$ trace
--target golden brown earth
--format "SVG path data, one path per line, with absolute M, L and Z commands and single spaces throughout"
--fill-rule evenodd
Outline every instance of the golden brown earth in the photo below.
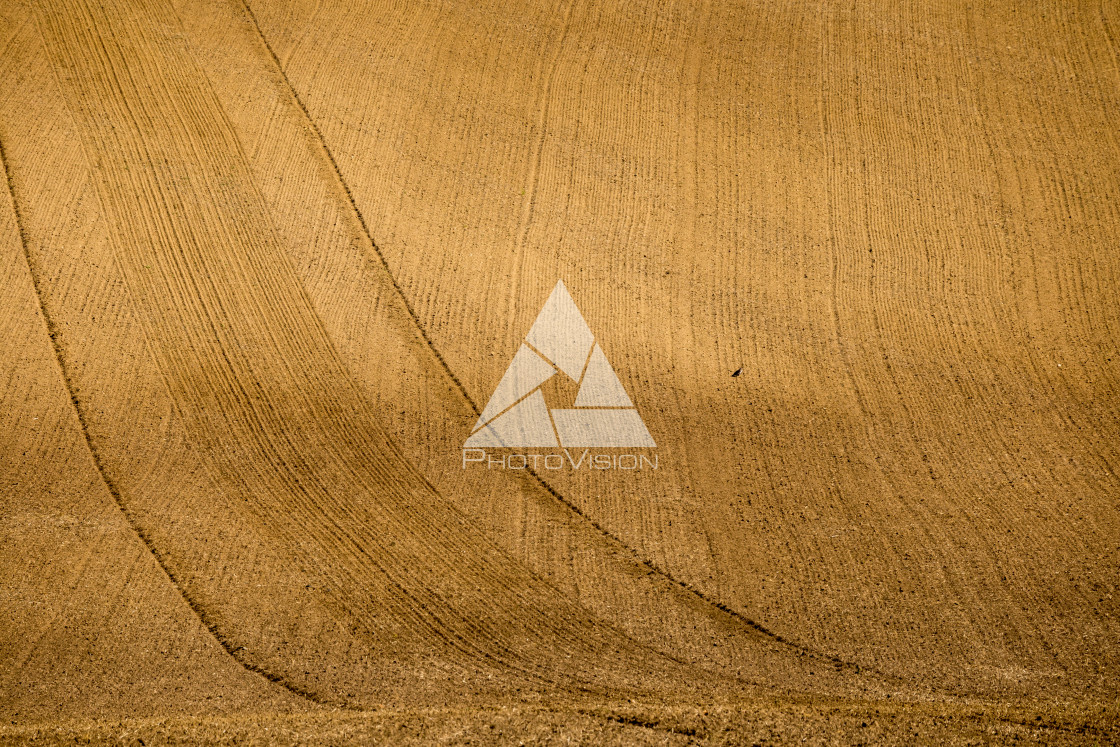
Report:
M 940 743 L 1120 741 L 1120 10 L 1116 2 L 657 2 L 359 2 L 343 0 L 0 0 L 0 149 L 7 181 L 0 222 L 0 742 L 235 742 Z M 550 290 L 564 280 L 657 443 L 657 471 L 463 469 L 460 448 Z

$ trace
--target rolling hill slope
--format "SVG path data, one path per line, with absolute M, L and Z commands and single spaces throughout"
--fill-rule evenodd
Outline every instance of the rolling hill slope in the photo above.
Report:
M 329 741 L 331 720 L 350 734 L 445 736 L 429 719 L 555 740 L 561 722 L 582 740 L 709 737 L 758 725 L 743 713 L 764 713 L 779 735 L 847 728 L 888 702 L 884 740 L 908 728 L 1079 740 L 1111 735 L 1120 662 L 1117 357 L 1118 99 L 1114 8 L 1054 5 L 1027 16 L 1010 3 L 981 12 L 953 4 L 621 3 L 498 4 L 71 0 L 0 7 L 0 140 L 8 188 L 0 206 L 3 406 L 0 416 L 1 711 L 21 739 L 69 719 L 190 716 L 169 728 L 185 739 L 278 729 Z M 459 449 L 556 280 L 564 280 L 658 444 L 656 471 L 465 469 Z M 73 727 L 109 739 L 114 725 Z

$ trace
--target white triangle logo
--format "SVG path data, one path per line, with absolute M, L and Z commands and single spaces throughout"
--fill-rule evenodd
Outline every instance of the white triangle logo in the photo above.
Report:
M 562 281 L 558 282 L 484 409 L 464 447 L 652 447 L 656 445 L 622 385 Z M 565 375 L 579 384 L 574 407 L 567 409 L 549 408 L 541 390 L 543 384 L 557 374 Z

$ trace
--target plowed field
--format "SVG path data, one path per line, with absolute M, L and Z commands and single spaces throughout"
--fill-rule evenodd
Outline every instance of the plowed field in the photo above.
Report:
M 1120 741 L 1120 6 L 1112 2 L 586 2 L 270 0 L 0 0 L 0 153 L 7 182 L 0 197 L 0 741 L 509 742 L 635 743 Z M 530 329 L 555 287 L 566 288 L 598 345 L 583 355 L 638 414 L 656 448 L 492 448 L 479 460 L 463 447 L 524 339 L 551 366 Z M 541 391 L 563 442 L 557 409 L 584 406 L 562 362 Z

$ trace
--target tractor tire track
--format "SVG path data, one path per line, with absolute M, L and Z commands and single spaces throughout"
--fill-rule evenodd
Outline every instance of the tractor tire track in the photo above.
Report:
M 649 561 L 605 527 L 594 520 L 550 485 L 532 468 L 525 469 L 550 496 L 630 555 L 632 559 L 642 567 L 661 576 L 674 585 L 769 641 L 841 670 L 857 673 L 865 672 L 888 681 L 900 682 L 902 678 L 809 647 L 789 639 L 707 595 L 702 591 Z M 285 82 L 293 101 L 303 114 L 307 126 L 314 134 L 321 153 L 330 164 L 337 181 L 368 243 L 412 321 L 419 337 L 437 360 L 464 400 L 477 417 L 481 410 L 435 345 L 393 273 L 384 255 L 373 238 L 368 225 L 340 171 L 336 160 L 312 117 L 285 73 L 283 67 L 264 34 L 247 0 L 239 0 L 260 41 L 276 68 L 278 74 Z

